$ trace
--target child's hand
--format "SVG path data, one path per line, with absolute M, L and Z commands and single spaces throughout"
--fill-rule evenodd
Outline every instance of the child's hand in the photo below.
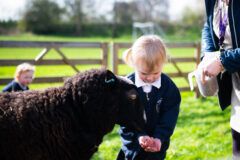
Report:
M 156 152 L 160 151 L 161 147 L 161 143 L 160 139 L 156 138 L 155 139 L 154 137 L 153 142 L 152 144 L 145 147 L 145 151 L 150 152 Z
M 154 140 L 152 137 L 146 136 L 141 136 L 139 139 L 139 144 L 140 144 L 142 148 L 144 148 L 153 144 Z

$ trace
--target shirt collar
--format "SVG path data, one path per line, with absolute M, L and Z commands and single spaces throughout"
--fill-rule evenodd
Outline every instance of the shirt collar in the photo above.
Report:
M 135 85 L 139 88 L 140 87 L 149 86 L 153 86 L 159 89 L 161 86 L 161 76 L 155 81 L 152 83 L 146 83 L 141 79 L 140 78 L 137 72 L 135 72 Z

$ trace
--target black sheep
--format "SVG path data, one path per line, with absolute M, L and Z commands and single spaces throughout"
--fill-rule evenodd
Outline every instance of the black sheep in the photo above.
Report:
M 0 159 L 5 160 L 88 160 L 98 148 L 103 139 L 103 136 L 110 132 L 114 128 L 114 124 L 124 125 L 129 127 L 135 132 L 141 132 L 144 128 L 145 124 L 143 107 L 140 103 L 136 87 L 132 84 L 120 77 L 116 76 L 110 71 L 103 69 L 93 69 L 78 74 L 66 80 L 63 86 L 41 90 L 32 90 L 21 92 L 6 92 L 0 94 Z

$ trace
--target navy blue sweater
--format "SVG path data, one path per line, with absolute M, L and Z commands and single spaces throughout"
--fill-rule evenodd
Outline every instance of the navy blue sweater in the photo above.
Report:
M 2 92 L 11 92 L 22 91 L 30 89 L 28 88 L 30 87 L 26 87 L 26 89 L 23 89 L 14 79 L 13 81 L 6 85 L 2 90 Z
M 179 114 L 179 110 L 181 99 L 180 94 L 178 89 L 172 80 L 166 75 L 162 73 L 161 78 L 161 85 L 160 89 L 153 86 L 152 91 L 148 94 L 149 100 L 147 100 L 146 94 L 143 90 L 142 87 L 138 88 L 139 95 L 141 100 L 144 105 L 145 110 L 147 118 L 147 124 L 145 132 L 137 135 L 130 131 L 126 127 L 120 126 L 119 135 L 120 133 L 122 143 L 122 147 L 121 149 L 124 153 L 126 158 L 129 160 L 137 159 L 138 160 L 163 160 L 166 155 L 166 150 L 169 148 L 170 138 L 173 133 L 177 120 Z M 155 138 L 159 138 L 162 142 L 162 146 L 160 152 L 145 152 L 141 147 L 138 142 L 138 138 L 143 135 L 147 135 Z M 135 83 L 135 73 L 132 73 L 127 77 Z

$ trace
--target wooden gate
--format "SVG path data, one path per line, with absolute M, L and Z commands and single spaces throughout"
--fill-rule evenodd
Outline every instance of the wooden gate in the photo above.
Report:
M 0 41 L 0 47 L 3 48 L 44 48 L 38 55 L 34 60 L 27 60 L 5 59 L 0 59 L 0 66 L 16 66 L 22 63 L 26 62 L 37 66 L 40 65 L 70 65 L 76 72 L 80 72 L 79 71 L 76 66 L 78 64 L 84 65 L 85 64 L 100 64 L 103 66 L 107 67 L 108 59 L 108 43 L 92 42 L 59 42 L 27 41 Z M 100 48 L 102 51 L 101 56 L 102 54 L 102 59 L 68 59 L 60 49 L 60 47 L 63 48 Z M 66 78 L 64 77 L 36 77 L 33 82 L 34 83 L 44 83 L 63 82 L 63 78 Z M 61 59 L 43 59 L 43 57 L 52 49 L 54 49 L 61 57 Z M 0 76 L 0 85 L 6 84 L 10 82 L 13 78 L 1 78 Z M 85 53 L 80 53 L 83 54 Z

